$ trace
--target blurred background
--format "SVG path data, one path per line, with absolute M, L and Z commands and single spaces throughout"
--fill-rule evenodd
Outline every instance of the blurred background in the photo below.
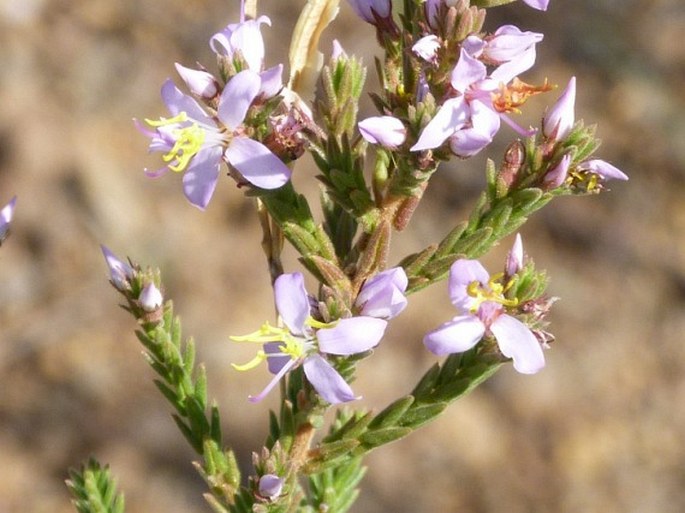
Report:
M 215 65 L 207 38 L 237 18 L 239 0 L 0 0 L 0 205 L 19 196 L 12 235 L 0 251 L 0 513 L 72 512 L 64 482 L 68 470 L 92 455 L 110 464 L 126 496 L 128 513 L 209 511 L 201 496 L 205 486 L 190 464 L 195 458 L 170 420 L 170 410 L 154 387 L 133 331 L 135 324 L 118 306 L 98 245 L 104 243 L 119 255 L 162 268 L 166 289 L 208 368 L 210 393 L 221 404 L 227 434 L 245 465 L 265 436 L 267 408 L 275 406 L 275 396 L 255 407 L 245 400 L 269 379 L 265 369 L 239 374 L 228 363 L 248 361 L 254 349 L 229 343 L 228 335 L 248 333 L 273 315 L 271 293 L 259 245 L 260 233 L 253 206 L 228 180 L 222 180 L 208 211 L 202 213 L 185 202 L 177 175 L 151 181 L 141 171 L 159 161 L 146 155 L 147 139 L 136 132 L 130 119 L 166 115 L 158 93 L 163 80 L 174 75 L 173 63 Z M 547 354 L 548 366 L 536 376 L 519 376 L 509 366 L 418 433 L 369 455 L 369 472 L 354 512 L 563 513 L 679 513 L 685 510 L 685 120 L 685 8 L 680 0 L 553 0 L 547 14 L 517 4 L 489 11 L 488 30 L 506 22 L 545 33 L 536 68 L 523 77 L 533 83 L 546 77 L 563 88 L 571 75 L 578 76 L 577 117 L 598 125 L 604 144 L 598 154 L 628 173 L 630 182 L 610 183 L 611 192 L 596 197 L 559 199 L 534 216 L 522 231 L 527 252 L 551 274 L 550 294 L 562 297 L 550 314 L 557 340 Z M 435 360 L 421 345 L 421 335 L 454 315 L 443 283 L 413 296 L 408 309 L 393 324 L 376 354 L 360 366 L 355 387 L 365 406 L 378 409 L 409 389 Z M 394 261 L 435 241 L 464 216 L 483 182 L 484 155 L 437 172 L 409 230 L 395 238 Z M 272 17 L 273 28 L 264 27 L 268 66 L 285 60 L 289 38 L 303 1 L 261 0 L 260 11 Z M 341 14 L 321 45 L 328 54 L 333 35 L 372 66 L 375 33 L 342 2 Z M 316 191 L 311 162 L 303 161 L 296 170 L 296 185 L 303 190 Z M 529 122 L 535 123 L 558 92 L 527 104 Z M 504 126 L 490 154 L 497 161 L 514 134 Z M 491 269 L 499 268 L 511 241 L 505 241 L 484 260 Z M 289 271 L 298 267 L 290 250 L 285 259 Z M 373 113 L 367 100 L 364 115 Z

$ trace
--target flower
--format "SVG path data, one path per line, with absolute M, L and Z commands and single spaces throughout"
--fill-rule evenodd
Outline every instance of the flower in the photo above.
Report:
M 600 159 L 593 159 L 584 162 L 578 165 L 578 171 L 584 171 L 598 176 L 604 180 L 614 179 L 627 181 L 629 177 L 619 169 L 605 161 Z
M 155 285 L 154 283 L 148 283 L 142 290 L 138 299 L 140 305 L 143 310 L 147 312 L 153 312 L 161 307 L 163 301 L 163 297 L 159 289 Z
M 251 19 L 228 25 L 221 31 L 213 35 L 210 39 L 210 46 L 212 50 L 220 56 L 224 56 L 235 61 L 237 57 L 241 57 L 247 65 L 247 69 L 251 70 L 258 73 L 263 69 L 265 50 L 264 42 L 261 33 L 261 25 L 264 24 L 271 26 L 271 20 L 266 16 L 261 16 L 254 20 Z
M 569 134 L 573 127 L 575 120 L 574 109 L 576 93 L 576 77 L 571 77 L 567 86 L 562 94 L 551 108 L 545 113 L 542 123 L 542 130 L 545 136 L 553 140 L 559 140 L 563 139 Z
M 162 87 L 162 98 L 172 116 L 155 121 L 146 120 L 147 124 L 155 130 L 150 130 L 137 123 L 139 130 L 151 139 L 149 150 L 164 152 L 162 158 L 167 164 L 159 170 L 145 173 L 151 177 L 158 177 L 170 170 L 177 172 L 184 172 L 183 185 L 185 195 L 192 204 L 202 210 L 206 208 L 214 192 L 218 180 L 221 161 L 226 160 L 251 184 L 264 189 L 278 189 L 290 179 L 291 170 L 262 143 L 249 138 L 245 133 L 243 122 L 251 105 L 262 89 L 262 78 L 255 72 L 245 70 L 234 76 L 225 86 L 219 98 L 216 118 L 208 115 L 194 99 L 180 91 L 171 80 L 167 80 Z
M 390 17 L 391 13 L 391 4 L 390 0 L 348 0 L 350 5 L 356 13 L 359 16 L 367 22 L 375 25 L 377 23 L 377 19 L 386 19 Z
M 128 264 L 124 262 L 117 257 L 105 246 L 101 244 L 101 250 L 104 256 L 110 272 L 110 279 L 112 283 L 118 290 L 123 291 L 130 288 L 130 281 L 134 276 L 135 273 L 133 268 Z
M 424 343 L 429 350 L 439 356 L 451 353 L 463 352 L 473 347 L 486 335 L 494 336 L 501 352 L 505 357 L 512 358 L 514 367 L 519 373 L 534 374 L 544 367 L 545 361 L 541 346 L 534 334 L 526 325 L 516 318 L 506 313 L 506 308 L 516 306 L 516 300 L 505 298 L 507 285 L 501 282 L 502 275 L 491 276 L 477 260 L 459 259 L 451 266 L 449 278 L 449 290 L 452 303 L 456 306 L 460 314 L 424 336 Z
M 360 133 L 364 139 L 373 144 L 379 144 L 389 149 L 394 149 L 403 144 L 406 138 L 406 129 L 401 120 L 391 116 L 378 116 L 367 118 L 359 122 L 358 126 Z
M 273 500 L 280 495 L 284 484 L 284 480 L 276 475 L 272 474 L 264 474 L 259 478 L 258 487 L 258 492 L 260 496 L 270 500 Z
M 7 205 L 4 206 L 0 211 L 0 245 L 6 239 L 9 234 L 10 226 L 14 213 L 17 198 L 18 197 L 14 196 Z
M 535 9 L 545 11 L 547 10 L 549 2 L 549 0 L 523 0 L 524 3 Z
M 355 304 L 359 309 L 361 315 L 385 319 L 391 319 L 403 311 L 407 304 L 407 300 L 404 294 L 408 284 L 408 278 L 403 268 L 396 267 L 379 273 L 366 281 L 357 297 Z
M 430 63 L 435 63 L 437 57 L 437 53 L 441 45 L 439 38 L 432 34 L 423 37 L 416 42 L 412 47 L 412 51 L 418 56 Z
M 332 404 L 351 401 L 357 399 L 351 388 L 328 361 L 324 355 L 350 355 L 365 352 L 376 346 L 384 334 L 387 324 L 385 320 L 367 316 L 360 316 L 342 319 L 331 323 L 323 323 L 314 319 L 311 315 L 309 298 L 304 287 L 304 277 L 300 272 L 280 275 L 274 283 L 276 308 L 285 327 L 273 327 L 267 323 L 258 331 L 245 336 L 231 337 L 234 341 L 242 341 L 262 343 L 263 348 L 253 360 L 244 365 L 232 365 L 238 370 L 250 370 L 266 359 L 270 373 L 276 374 L 260 394 L 248 397 L 251 402 L 260 402 L 286 373 L 301 364 L 306 378 L 323 399 Z

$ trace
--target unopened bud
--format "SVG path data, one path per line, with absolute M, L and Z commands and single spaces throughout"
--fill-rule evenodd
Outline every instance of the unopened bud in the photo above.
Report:
M 11 199 L 9 203 L 0 210 L 0 245 L 6 239 L 9 233 L 10 226 L 14 213 L 16 201 L 16 196 Z
M 163 297 L 159 289 L 152 283 L 148 283 L 142 290 L 138 299 L 141 308 L 147 312 L 153 312 L 160 308 L 163 302 Z
M 108 248 L 101 244 L 101 249 L 105 258 L 110 271 L 110 278 L 113 284 L 121 292 L 130 288 L 130 281 L 134 276 L 134 271 L 132 267 L 115 256 Z
M 261 497 L 271 500 L 273 500 L 280 495 L 283 487 L 283 479 L 273 474 L 266 474 L 260 477 L 258 487 L 258 492 Z

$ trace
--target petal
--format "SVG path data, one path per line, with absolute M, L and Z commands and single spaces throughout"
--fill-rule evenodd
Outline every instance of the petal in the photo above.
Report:
M 260 142 L 241 136 L 233 139 L 225 152 L 225 157 L 241 174 L 247 181 L 256 186 L 265 189 L 276 189 L 287 183 L 291 175 L 291 170 L 282 161 Z
M 164 102 L 171 114 L 175 116 L 182 112 L 186 113 L 188 117 L 198 122 L 211 126 L 215 126 L 214 122 L 205 112 L 195 100 L 189 96 L 182 93 L 169 78 L 162 86 L 161 95 Z
M 406 129 L 401 120 L 391 116 L 377 116 L 364 119 L 358 123 L 359 130 L 364 139 L 373 144 L 379 144 L 387 148 L 392 149 L 396 148 L 402 144 L 406 138 Z
M 598 175 L 604 179 L 608 179 L 629 180 L 628 176 L 616 167 L 601 159 L 593 159 L 580 164 L 578 169 L 586 170 Z
M 283 321 L 293 334 L 304 335 L 305 323 L 310 314 L 310 309 L 309 300 L 304 283 L 304 278 L 302 273 L 297 272 L 282 275 L 277 278 L 274 283 L 274 289 L 275 301 L 277 310 Z
M 248 20 L 238 25 L 230 36 L 230 44 L 234 52 L 239 50 L 248 66 L 253 72 L 260 72 L 263 65 L 265 51 L 263 38 L 259 27 L 263 23 L 271 24 L 270 19 L 266 16 L 261 16 L 255 20 Z
M 545 11 L 547 10 L 549 2 L 549 0 L 523 0 L 526 4 L 535 9 Z
M 419 151 L 436 148 L 442 145 L 445 140 L 465 125 L 468 120 L 469 110 L 464 97 L 460 96 L 446 100 L 435 115 L 423 130 L 417 142 L 410 149 L 410 151 Z
M 340 375 L 327 361 L 317 354 L 313 354 L 305 359 L 303 366 L 304 372 L 308 380 L 322 398 L 332 404 L 347 402 L 357 399 L 351 388 Z
M 452 72 L 450 80 L 452 87 L 463 94 L 471 85 L 483 79 L 487 76 L 487 70 L 485 64 L 470 55 L 462 48 L 460 51 L 460 58 Z
M 272 500 L 280 495 L 284 484 L 284 479 L 281 478 L 274 474 L 264 474 L 259 479 L 258 492 L 261 497 L 272 499 Z
M 574 112 L 576 93 L 576 78 L 572 76 L 565 90 L 552 107 L 545 114 L 543 118 L 542 125 L 544 135 L 554 140 L 559 140 L 565 138 L 571 130 L 574 124 L 575 118 Z
M 501 352 L 505 356 L 513 359 L 513 363 L 514 367 L 518 372 L 526 374 L 534 374 L 543 368 L 545 364 L 545 360 L 541 345 L 528 327 L 517 319 L 506 314 L 502 314 L 491 324 L 490 329 L 496 339 Z
M 283 87 L 282 77 L 283 65 L 279 64 L 260 73 L 261 86 L 258 95 L 268 99 L 277 95 Z
M 475 281 L 485 285 L 489 282 L 490 276 L 486 269 L 476 260 L 458 259 L 450 268 L 448 289 L 450 294 L 451 301 L 455 306 L 463 311 L 468 311 L 473 304 L 474 298 L 468 295 L 467 290 L 468 285 Z
M 178 63 L 174 63 L 179 75 L 183 80 L 190 91 L 196 95 L 205 98 L 212 98 L 218 93 L 218 84 L 215 78 L 209 73 L 205 71 L 192 69 L 185 67 Z
M 281 370 L 291 359 L 291 357 L 281 352 L 280 348 L 283 344 L 280 342 L 269 342 L 264 344 L 263 345 L 263 349 L 267 356 L 267 364 L 269 372 L 273 374 L 278 374 Z
M 191 160 L 183 176 L 183 187 L 186 198 L 195 206 L 201 210 L 205 210 L 215 190 L 219 175 L 219 169 L 222 152 L 222 148 L 217 146 L 210 146 L 200 150 Z
M 298 360 L 292 359 L 284 365 L 280 370 L 271 380 L 261 392 L 256 396 L 248 396 L 248 401 L 255 403 L 260 402 L 275 386 L 283 377 L 289 370 L 291 370 Z
M 217 114 L 220 120 L 231 130 L 236 130 L 243 122 L 249 108 L 261 89 L 261 80 L 258 74 L 249 70 L 245 70 L 233 76 L 223 89 L 219 102 Z
M 135 274 L 134 269 L 128 264 L 121 260 L 105 246 L 101 244 L 101 250 L 104 256 L 110 272 L 110 278 L 117 289 L 121 290 L 129 288 L 129 280 L 133 278 Z
M 424 344 L 430 351 L 439 356 L 454 353 L 463 352 L 475 346 L 482 338 L 485 332 L 485 326 L 476 316 L 470 315 L 458 316 L 425 335 L 423 340 Z
M 519 232 L 515 235 L 515 240 L 510 251 L 506 257 L 505 270 L 507 276 L 512 276 L 518 272 L 523 268 L 523 262 L 524 256 L 522 243 L 522 239 Z
M 533 67 L 536 60 L 536 49 L 534 44 L 515 58 L 502 64 L 491 73 L 490 78 L 499 83 L 507 84 L 515 77 Z
M 319 344 L 319 349 L 324 353 L 339 355 L 348 355 L 360 353 L 371 349 L 379 343 L 387 326 L 387 321 L 372 317 L 361 316 L 342 319 L 332 328 L 321 329 L 317 331 L 317 337 Z

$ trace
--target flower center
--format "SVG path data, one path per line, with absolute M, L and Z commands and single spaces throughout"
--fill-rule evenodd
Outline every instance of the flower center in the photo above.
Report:
M 498 273 L 490 278 L 486 286 L 478 280 L 469 283 L 467 287 L 467 294 L 475 300 L 470 309 L 471 313 L 476 313 L 484 302 L 492 302 L 511 307 L 516 306 L 518 302 L 517 298 L 511 299 L 507 299 L 504 295 L 514 282 L 510 280 L 505 286 L 500 282 L 505 273 Z
M 492 102 L 496 111 L 502 113 L 511 112 L 520 113 L 520 107 L 526 102 L 529 97 L 552 90 L 553 88 L 546 80 L 542 85 L 538 86 L 528 84 L 515 77 L 510 85 L 500 85 L 499 92 L 492 92 Z
M 168 163 L 168 167 L 173 171 L 178 172 L 185 170 L 193 156 L 196 155 L 201 148 L 206 138 L 206 130 L 193 121 L 189 126 L 180 126 L 181 124 L 190 121 L 185 111 L 171 118 L 161 118 L 157 121 L 145 119 L 146 123 L 154 128 L 169 127 L 171 128 L 170 132 L 174 139 L 174 145 L 167 153 L 162 156 L 163 160 Z

